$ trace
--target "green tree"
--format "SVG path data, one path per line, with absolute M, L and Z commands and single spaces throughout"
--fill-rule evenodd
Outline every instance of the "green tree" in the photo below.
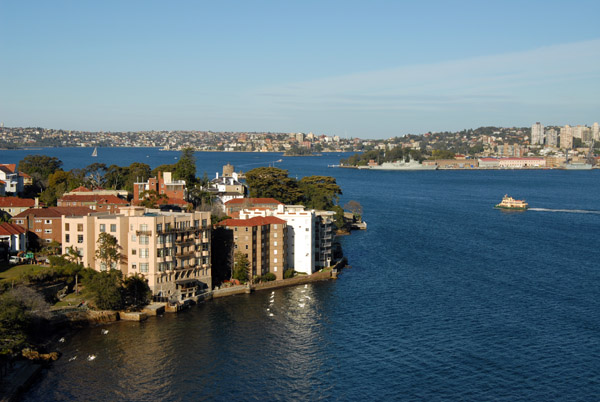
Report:
M 60 169 L 63 163 L 57 158 L 44 155 L 28 155 L 18 163 L 18 171 L 23 172 L 31 176 L 36 187 L 41 191 L 45 189 L 48 185 L 48 178 L 51 174 Z
M 289 171 L 273 167 L 260 167 L 251 170 L 246 173 L 246 181 L 248 185 L 250 197 L 269 198 L 273 198 L 285 204 L 298 204 L 302 199 L 302 192 L 299 188 L 296 180 L 287 176 Z
M 124 307 L 122 287 L 122 272 L 119 270 L 111 270 L 104 272 L 98 272 L 87 268 L 84 272 L 82 283 L 94 301 L 97 308 L 104 310 L 118 310 Z
M 137 309 L 149 303 L 151 296 L 151 291 L 145 278 L 137 274 L 127 277 L 123 282 L 123 298 L 125 306 L 131 306 Z
M 247 257 L 244 253 L 240 252 L 236 252 L 234 257 L 234 261 L 233 278 L 238 280 L 241 282 L 247 282 L 249 275 L 250 264 Z
M 146 180 L 151 177 L 152 173 L 150 166 L 144 163 L 134 162 L 127 169 L 127 173 L 125 185 L 125 189 L 130 192 L 133 192 L 133 186 L 135 182 L 141 182 Z
M 139 204 L 147 208 L 158 208 L 162 204 L 168 203 L 168 196 L 165 194 L 159 194 L 154 190 L 150 190 L 142 192 L 141 196 L 143 200 Z
M 191 187 L 195 185 L 197 181 L 196 176 L 196 161 L 193 148 L 184 148 L 181 152 L 178 162 L 174 165 L 173 176 L 174 180 L 183 180 L 186 182 L 186 186 L 190 186 Z
M 97 249 L 95 255 L 105 267 L 109 270 L 113 269 L 117 269 L 118 264 L 121 260 L 122 256 L 120 252 L 121 247 L 120 247 L 116 238 L 109 233 L 103 232 L 98 236 L 97 245 Z
M 335 178 L 327 176 L 309 176 L 302 178 L 299 182 L 299 187 L 303 194 L 303 205 L 309 208 L 321 210 L 331 210 L 337 202 L 342 193 L 341 188 L 337 184 Z

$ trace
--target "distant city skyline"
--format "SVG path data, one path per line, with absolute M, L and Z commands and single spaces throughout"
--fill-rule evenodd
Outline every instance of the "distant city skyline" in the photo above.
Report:
M 382 138 L 435 131 L 453 131 L 483 126 L 530 127 L 537 121 L 546 126 L 589 125 L 600 120 L 600 36 L 593 22 L 600 13 L 600 3 L 592 1 L 559 2 L 509 1 L 496 4 L 469 2 L 406 4 L 402 2 L 243 2 L 223 3 L 142 1 L 89 3 L 35 2 L 1 2 L 4 35 L 0 36 L 0 119 L 6 127 L 37 126 L 56 129 L 97 131 L 183 130 L 300 132 L 366 138 Z

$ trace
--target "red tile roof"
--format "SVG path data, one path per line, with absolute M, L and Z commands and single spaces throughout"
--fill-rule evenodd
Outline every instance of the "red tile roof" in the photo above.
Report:
M 113 195 L 86 194 L 65 194 L 57 201 L 62 202 L 94 202 L 98 204 L 110 204 L 125 205 L 129 203 L 125 200 Z
M 1 224 L 0 222 L 0 235 L 3 236 L 12 235 L 16 235 L 21 234 L 26 232 L 26 229 L 18 225 L 6 222 L 2 222 Z
M 81 187 L 76 188 L 70 191 L 73 192 L 89 192 L 93 191 L 89 189 L 84 186 L 79 186 Z
M 0 167 L 4 167 L 8 169 L 11 173 L 14 173 L 16 169 L 16 164 L 0 164 Z
M 236 226 L 247 227 L 260 226 L 272 224 L 284 224 L 287 222 L 277 217 L 270 216 L 268 217 L 255 217 L 248 219 L 227 219 L 219 223 L 219 225 L 224 226 Z
M 235 198 L 237 199 L 233 199 L 226 202 L 225 205 L 231 205 L 248 203 L 249 204 L 279 204 L 283 205 L 283 203 L 273 198 Z
M 61 217 L 62 215 L 71 216 L 80 216 L 87 215 L 94 212 L 94 211 L 87 207 L 50 207 L 46 208 L 31 208 L 22 212 L 12 218 L 23 218 L 28 216 L 39 217 Z
M 3 207 L 33 207 L 35 204 L 35 200 L 33 199 L 22 198 L 16 197 L 0 197 L 0 208 Z

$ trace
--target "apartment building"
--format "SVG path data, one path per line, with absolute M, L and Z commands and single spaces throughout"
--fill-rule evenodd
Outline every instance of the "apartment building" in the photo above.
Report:
M 256 217 L 248 219 L 228 219 L 218 224 L 232 231 L 233 237 L 234 251 L 244 253 L 250 262 L 249 271 L 250 277 L 261 276 L 269 272 L 275 275 L 277 280 L 283 279 L 283 274 L 287 267 L 287 257 L 286 253 L 287 243 L 287 226 L 286 221 L 272 216 L 267 217 Z
M 16 164 L 0 164 L 0 180 L 5 184 L 4 188 L 6 193 L 15 194 L 20 194 L 23 190 L 23 178 L 16 169 Z
M 133 204 L 138 205 L 144 198 L 144 193 L 147 192 L 153 191 L 158 195 L 165 195 L 168 199 L 167 204 L 186 205 L 188 204 L 185 200 L 187 193 L 185 180 L 173 180 L 171 172 L 158 172 L 158 177 L 154 178 L 150 178 L 145 182 L 135 182 L 133 188 L 134 189 Z
M 259 216 L 267 217 L 272 216 L 284 220 L 287 224 L 287 246 L 286 253 L 288 267 L 300 272 L 311 274 L 322 268 L 330 265 L 332 261 L 332 242 L 333 232 L 332 228 L 334 212 L 309 210 L 303 206 L 282 204 L 273 209 L 261 208 L 240 210 L 239 219 L 248 219 Z
M 121 208 L 119 214 L 98 213 L 82 216 L 65 217 L 63 221 L 63 253 L 69 246 L 77 249 L 82 259 L 83 264 L 99 271 L 110 269 L 120 269 L 124 275 L 139 274 L 146 278 L 156 300 L 169 301 L 179 301 L 191 298 L 212 287 L 211 265 L 210 260 L 211 225 L 209 212 L 170 212 L 131 206 Z M 107 267 L 96 258 L 97 242 L 99 235 L 104 232 L 109 233 L 117 239 L 122 257 L 121 261 L 112 267 Z
M 49 207 L 47 208 L 30 208 L 18 214 L 11 218 L 11 222 L 22 227 L 27 230 L 30 235 L 30 240 L 36 242 L 41 245 L 56 241 L 60 243 L 62 240 L 62 228 L 61 221 L 63 216 L 69 216 L 84 215 L 94 212 L 86 207 Z
M 228 216 L 233 216 L 243 209 L 276 209 L 280 205 L 285 205 L 277 200 L 273 198 L 236 198 L 225 202 L 225 211 Z

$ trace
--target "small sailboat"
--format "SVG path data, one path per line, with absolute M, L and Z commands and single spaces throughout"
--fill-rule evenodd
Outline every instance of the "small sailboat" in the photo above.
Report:
M 95 147 L 91 155 L 93 157 L 97 157 L 98 155 L 97 147 Z

